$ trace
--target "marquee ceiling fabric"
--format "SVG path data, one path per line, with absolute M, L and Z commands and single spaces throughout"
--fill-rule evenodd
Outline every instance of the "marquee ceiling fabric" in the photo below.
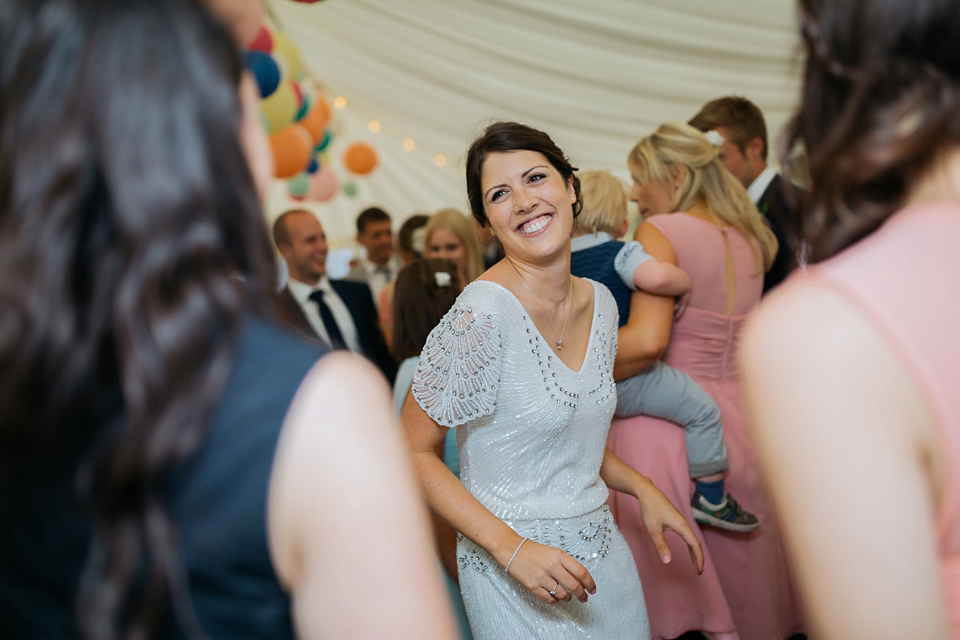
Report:
M 328 0 L 310 5 L 286 0 L 266 0 L 267 10 L 299 47 L 305 64 L 330 101 L 342 95 L 347 107 L 333 110 L 334 141 L 328 157 L 343 181 L 352 181 L 358 187 L 352 197 L 341 191 L 333 200 L 309 205 L 321 217 L 334 244 L 351 242 L 357 211 L 373 203 L 392 213 L 396 227 L 411 213 L 453 206 L 466 210 L 462 166 L 466 145 L 491 121 L 510 118 L 547 130 L 579 168 L 606 168 L 626 179 L 625 157 L 633 145 L 663 121 L 687 121 L 706 100 L 732 93 L 749 97 L 763 109 L 773 139 L 796 105 L 799 69 L 794 4 L 785 0 Z M 376 148 L 380 165 L 368 176 L 350 176 L 339 159 L 349 142 L 366 141 Z M 282 183 L 276 184 L 267 205 L 271 218 L 290 205 Z M 367 130 L 372 119 L 381 123 L 378 134 Z M 414 150 L 404 150 L 405 139 L 413 139 Z M 446 166 L 437 166 L 437 155 L 446 157 Z

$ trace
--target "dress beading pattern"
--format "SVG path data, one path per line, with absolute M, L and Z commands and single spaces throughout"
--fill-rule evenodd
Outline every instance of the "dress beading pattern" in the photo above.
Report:
M 428 338 L 419 362 L 413 387 L 414 397 L 433 419 L 440 425 L 451 427 L 490 413 L 495 408 L 497 391 L 499 384 L 499 359 L 501 340 L 493 325 L 489 314 L 474 313 L 473 309 L 457 303 L 444 317 Z

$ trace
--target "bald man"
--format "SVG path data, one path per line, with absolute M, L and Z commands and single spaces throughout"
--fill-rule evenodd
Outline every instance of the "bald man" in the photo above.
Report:
M 334 348 L 344 348 L 367 357 L 381 370 L 391 385 L 396 373 L 396 363 L 389 352 L 379 326 L 376 310 L 369 287 L 363 283 L 329 279 L 326 274 L 327 241 L 321 224 L 313 213 L 305 210 L 290 210 L 278 217 L 273 226 L 274 241 L 288 267 L 289 282 L 279 295 L 278 306 L 282 319 L 310 338 Z

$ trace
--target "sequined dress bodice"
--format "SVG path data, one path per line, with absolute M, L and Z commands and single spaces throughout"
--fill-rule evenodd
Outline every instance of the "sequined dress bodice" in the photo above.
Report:
M 611 365 L 616 348 L 617 312 L 615 302 L 607 289 L 590 280 L 594 290 L 594 310 L 588 349 L 580 370 L 574 372 L 558 359 L 515 297 L 504 287 L 488 281 L 477 281 L 467 286 L 451 310 L 431 333 L 420 360 L 413 387 L 414 397 L 431 417 L 443 426 L 456 427 L 462 481 L 475 497 L 501 519 L 571 518 L 587 513 L 605 504 L 609 491 L 599 475 L 607 433 L 616 401 Z

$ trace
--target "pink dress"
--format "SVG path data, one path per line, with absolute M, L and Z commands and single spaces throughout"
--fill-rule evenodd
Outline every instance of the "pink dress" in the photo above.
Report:
M 873 234 L 829 260 L 809 270 L 807 275 L 794 278 L 790 286 L 801 286 L 807 279 L 833 287 L 863 310 L 889 339 L 909 375 L 923 395 L 939 432 L 945 472 L 937 516 L 937 530 L 942 576 L 952 638 L 960 640 L 960 384 L 957 377 L 957 364 L 960 360 L 960 331 L 957 327 L 957 318 L 960 313 L 960 206 L 944 203 L 918 206 L 898 212 Z
M 693 283 L 690 305 L 680 320 L 674 323 L 670 344 L 662 360 L 688 374 L 715 399 L 722 411 L 730 467 L 725 480 L 726 487 L 760 522 L 760 529 L 749 534 L 728 532 L 709 527 L 695 530 L 707 553 L 705 574 L 696 577 L 690 566 L 683 543 L 677 535 L 666 535 L 675 559 L 663 566 L 645 529 L 636 502 L 613 492 L 609 502 L 622 532 L 632 549 L 645 590 L 653 638 L 674 638 L 689 630 L 703 630 L 718 638 L 726 634 L 746 640 L 779 640 L 801 631 L 799 610 L 787 570 L 777 525 L 748 435 L 739 395 L 736 349 L 742 326 L 759 301 L 762 290 L 762 273 L 757 273 L 756 258 L 748 240 L 734 228 L 723 229 L 686 213 L 655 215 L 648 221 L 664 233 L 675 249 L 678 265 L 688 273 Z M 689 475 L 682 429 L 675 424 L 643 416 L 613 421 L 607 445 L 630 465 L 651 478 L 690 522 L 695 525 L 690 507 L 693 485 Z M 732 309 L 728 309 L 726 265 L 728 248 L 736 283 L 732 298 Z

